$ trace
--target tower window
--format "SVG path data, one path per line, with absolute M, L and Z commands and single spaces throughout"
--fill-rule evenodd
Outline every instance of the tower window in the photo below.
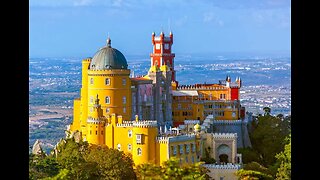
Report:
M 173 155 L 176 155 L 177 153 L 177 146 L 173 146 Z
M 110 104 L 110 97 L 108 96 L 106 96 L 105 101 L 106 104 Z
M 110 112 L 110 108 L 106 108 L 106 113 L 109 113 Z
M 136 134 L 136 142 L 137 144 L 141 144 L 142 142 L 142 134 Z
M 117 148 L 120 152 L 121 150 L 121 144 L 117 144 Z
M 186 145 L 186 153 L 189 153 L 190 151 L 190 145 L 188 145 L 190 144 Z
M 131 151 L 132 149 L 132 145 L 130 144 L 128 144 L 128 150 Z
M 183 151 L 183 145 L 179 145 L 180 149 L 179 147 L 180 151 L 180 154 L 183 154 L 184 149 Z
M 196 147 L 195 144 L 192 144 L 192 152 L 195 152 L 196 151 Z
M 142 154 L 142 150 L 143 149 L 139 148 L 137 150 L 137 155 L 141 156 Z
M 169 49 L 169 44 L 167 42 L 165 45 L 164 43 L 164 48 L 167 49 Z
M 93 108 L 91 106 L 90 111 L 91 112 L 93 112 Z
M 90 134 L 91 136 L 92 132 L 90 129 Z
M 93 96 L 90 96 L 90 103 L 93 103 Z
M 123 113 L 126 113 L 126 107 L 123 108 Z
M 92 78 L 90 78 L 90 84 L 92 85 L 94 83 L 94 79 Z
M 126 85 L 126 79 L 124 77 L 122 80 L 122 85 Z
M 160 49 L 160 44 L 156 44 L 156 49 Z
M 96 136 L 98 134 L 96 130 Z
M 123 96 L 122 100 L 124 105 L 125 103 L 126 105 L 126 96 Z
M 132 136 L 132 130 L 128 130 L 128 137 L 131 138 Z
M 110 85 L 110 78 L 106 78 L 105 80 L 105 84 L 108 85 Z

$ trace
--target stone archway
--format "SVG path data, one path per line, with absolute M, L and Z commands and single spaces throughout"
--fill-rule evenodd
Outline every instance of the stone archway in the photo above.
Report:
M 232 158 L 231 149 L 228 145 L 225 144 L 222 144 L 217 148 L 217 152 L 219 163 L 226 163 L 231 162 L 231 156 Z
M 222 154 L 220 155 L 219 156 L 219 162 L 222 163 L 228 163 L 229 162 L 228 159 L 228 155 L 226 154 Z

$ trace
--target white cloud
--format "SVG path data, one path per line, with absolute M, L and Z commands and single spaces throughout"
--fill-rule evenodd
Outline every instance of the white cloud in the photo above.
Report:
M 73 5 L 76 6 L 86 6 L 92 4 L 93 0 L 74 0 Z
M 175 25 L 180 26 L 182 26 L 187 23 L 188 19 L 188 16 L 184 15 L 186 16 L 184 16 L 180 18 L 175 21 Z
M 206 23 L 213 23 L 219 26 L 223 26 L 224 24 L 225 23 L 212 12 L 207 12 L 203 14 L 203 21 Z

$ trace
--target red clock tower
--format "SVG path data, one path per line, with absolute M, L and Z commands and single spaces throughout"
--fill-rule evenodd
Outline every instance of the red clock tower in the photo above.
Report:
M 160 67 L 166 64 L 172 73 L 172 81 L 176 81 L 175 79 L 174 60 L 175 54 L 171 52 L 171 50 L 173 42 L 173 36 L 172 32 L 170 32 L 169 37 L 166 37 L 162 31 L 160 34 L 160 36 L 155 36 L 155 34 L 153 31 L 152 35 L 153 53 L 150 54 L 151 60 L 151 66 L 155 66 Z

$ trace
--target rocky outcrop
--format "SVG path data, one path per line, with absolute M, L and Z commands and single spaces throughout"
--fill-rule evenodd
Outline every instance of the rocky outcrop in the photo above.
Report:
M 38 141 L 37 139 L 33 146 L 32 150 L 32 154 L 39 155 L 45 154 L 44 153 L 41 147 L 39 139 Z

